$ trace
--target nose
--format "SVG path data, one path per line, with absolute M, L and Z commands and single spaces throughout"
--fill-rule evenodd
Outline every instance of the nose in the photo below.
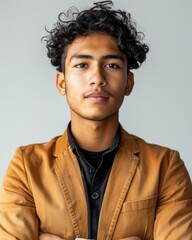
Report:
M 97 65 L 98 66 L 94 66 L 91 72 L 90 81 L 90 85 L 93 86 L 105 86 L 107 84 L 106 77 L 104 71 L 101 66 Z

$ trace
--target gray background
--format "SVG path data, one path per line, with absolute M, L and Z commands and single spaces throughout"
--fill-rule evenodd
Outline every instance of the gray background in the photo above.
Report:
M 41 37 L 46 34 L 44 29 L 45 25 L 50 29 L 57 20 L 57 15 L 62 11 L 73 5 L 81 8 L 91 6 L 93 1 L 83 0 L 48 0 L 0 0 L 0 184 L 14 152 L 17 147 L 31 143 L 47 141 L 53 137 L 62 134 L 69 120 L 69 111 L 65 99 L 57 93 L 55 85 L 55 70 L 50 64 L 46 56 L 46 48 L 41 42 Z M 192 0 L 115 0 L 115 8 L 123 8 L 131 12 L 138 25 L 139 29 L 145 32 L 146 36 L 145 41 L 151 46 L 147 61 L 139 70 L 134 72 L 136 84 L 132 95 L 126 98 L 120 113 L 121 123 L 129 132 L 140 136 L 148 141 L 167 146 L 179 151 L 192 177 L 191 151 L 192 117 L 192 96 L 191 92 L 192 86 L 192 33 L 191 29 L 192 17 Z

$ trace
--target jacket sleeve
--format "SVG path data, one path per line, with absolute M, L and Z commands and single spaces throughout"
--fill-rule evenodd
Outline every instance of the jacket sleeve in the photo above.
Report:
M 159 194 L 159 200 L 156 214 L 156 218 L 154 228 L 154 240 L 179 240 L 183 239 L 188 240 L 192 240 L 192 186 L 190 178 L 182 160 L 181 161 L 178 152 L 173 152 L 167 165 L 162 167 L 165 173 L 160 183 L 161 188 Z
M 21 149 L 18 149 L 15 154 L 10 164 L 4 179 L 0 194 L 0 240 L 17 240 L 15 239 L 23 240 L 38 240 L 38 231 L 39 227 L 38 218 L 36 214 L 35 205 L 25 169 L 24 159 L 22 158 L 22 154 Z

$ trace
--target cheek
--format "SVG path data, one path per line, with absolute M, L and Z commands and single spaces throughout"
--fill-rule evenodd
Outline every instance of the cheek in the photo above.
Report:
M 127 85 L 125 81 L 119 80 L 118 82 L 118 80 L 114 83 L 113 88 L 114 93 L 116 93 L 117 97 L 118 95 L 120 99 L 121 97 L 121 96 L 125 94 L 126 86 Z
M 71 72 L 69 77 L 67 78 L 66 82 L 69 88 L 75 90 L 77 90 L 83 87 L 86 82 L 87 77 L 85 76 L 87 75 L 80 73 L 82 72 L 73 71 L 75 72 Z
M 81 101 L 84 89 L 84 87 L 80 80 L 76 78 L 74 79 L 70 78 L 66 83 L 66 96 L 68 103 L 73 104 L 79 105 L 77 104 L 81 102 L 79 101 Z
M 69 94 L 73 94 L 71 93 L 76 92 L 79 87 L 79 81 L 77 77 L 73 75 L 69 76 L 71 77 L 66 78 L 66 92 Z
M 124 90 L 126 87 L 127 83 L 127 79 L 128 79 L 127 75 L 123 69 L 121 72 L 118 72 L 114 74 L 114 73 L 108 77 L 108 78 L 112 85 L 114 85 L 115 89 L 118 91 Z

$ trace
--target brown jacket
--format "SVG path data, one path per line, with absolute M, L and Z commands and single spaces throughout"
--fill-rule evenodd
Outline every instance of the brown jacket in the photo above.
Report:
M 143 239 L 166 240 L 192 240 L 192 187 L 190 179 L 186 169 L 177 152 L 171 150 L 160 146 L 149 144 L 137 137 L 129 134 L 122 130 L 120 146 L 115 158 L 109 178 L 102 205 L 99 222 L 98 233 L 98 240 L 103 240 L 118 239 L 133 236 L 138 236 Z M 67 131 L 61 137 L 57 137 L 45 144 L 35 144 L 20 148 L 17 150 L 5 176 L 0 196 L 0 240 L 38 240 L 38 231 L 53 233 L 63 238 L 71 240 L 77 237 L 87 237 L 88 232 L 87 225 L 87 209 L 84 188 L 78 163 L 75 156 L 72 151 L 68 141 Z

